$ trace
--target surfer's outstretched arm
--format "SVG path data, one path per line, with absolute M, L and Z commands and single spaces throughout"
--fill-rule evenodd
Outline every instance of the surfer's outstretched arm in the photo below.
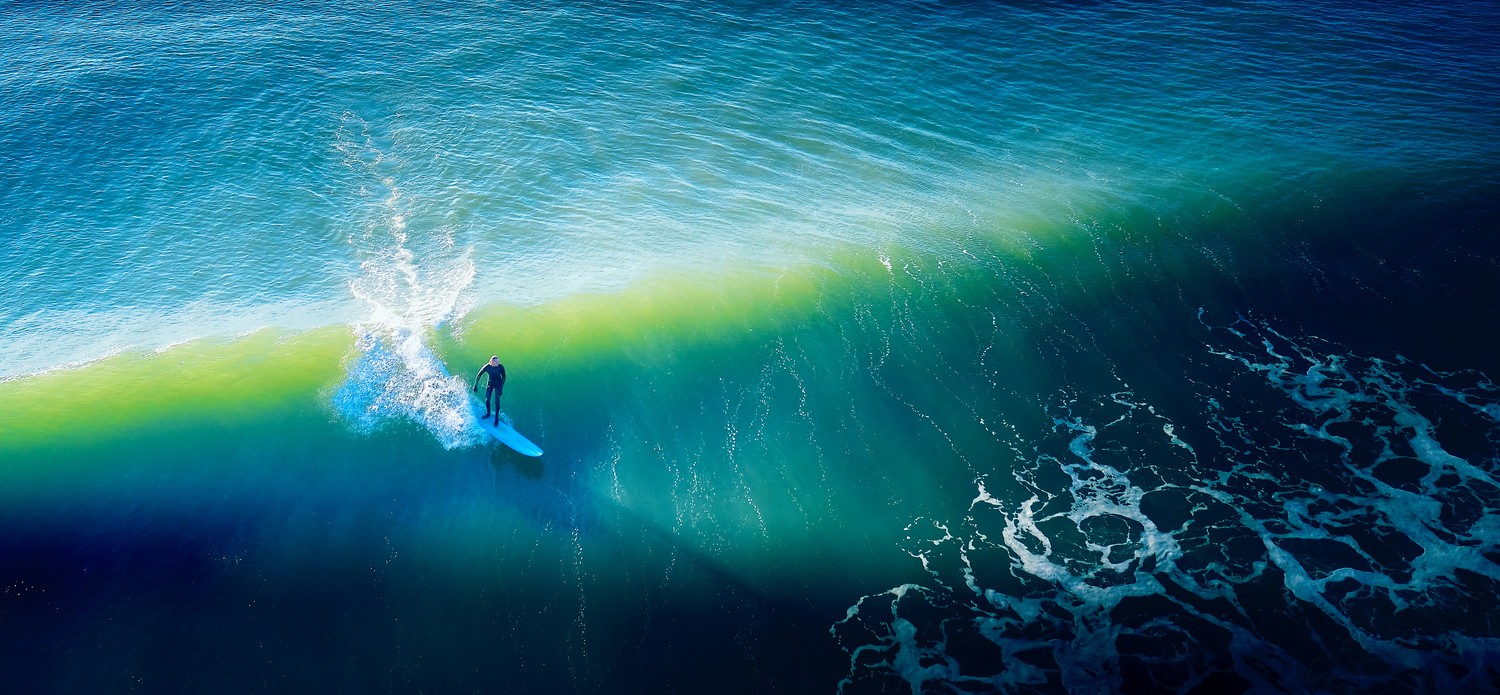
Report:
M 471 386 L 471 391 L 477 393 L 478 382 L 485 372 L 485 368 L 483 366 L 479 371 L 474 378 L 472 388 Z

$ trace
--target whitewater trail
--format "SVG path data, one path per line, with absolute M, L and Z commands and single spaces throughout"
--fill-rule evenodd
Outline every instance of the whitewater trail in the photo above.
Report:
M 355 431 L 369 434 L 398 419 L 420 423 L 447 449 L 472 445 L 484 439 L 473 425 L 466 392 L 469 387 L 462 375 L 452 375 L 424 342 L 434 330 L 466 313 L 472 300 L 466 297 L 476 275 L 471 247 L 456 246 L 451 225 L 428 225 L 423 204 L 405 195 L 396 178 L 401 163 L 396 134 L 385 134 L 352 114 L 346 114 L 336 145 L 345 155 L 345 165 L 368 172 L 370 180 L 363 189 L 369 199 L 357 214 L 358 226 L 349 241 L 361 258 L 360 275 L 349 283 L 350 292 L 369 309 L 367 315 L 352 326 L 357 343 L 346 361 L 346 378 L 329 400 Z

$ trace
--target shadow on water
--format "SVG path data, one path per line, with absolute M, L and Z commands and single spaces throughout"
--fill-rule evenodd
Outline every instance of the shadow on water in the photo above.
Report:
M 578 627 L 603 644 L 613 635 L 613 650 L 634 643 L 653 645 L 610 668 L 632 673 L 672 673 L 671 680 L 689 691 L 766 692 L 794 684 L 819 683 L 831 689 L 841 675 L 845 657 L 827 629 L 847 609 L 845 597 L 836 591 L 782 596 L 749 580 L 725 558 L 701 547 L 645 513 L 630 508 L 579 481 L 574 474 L 586 454 L 560 442 L 544 458 L 527 457 L 496 443 L 488 453 L 489 466 L 496 476 L 496 492 L 501 501 L 537 524 L 539 534 L 562 547 L 578 544 L 564 557 L 591 558 L 586 575 L 607 580 L 623 595 L 639 595 L 646 603 L 592 599 L 587 602 L 589 622 Z M 568 604 L 572 596 L 561 594 L 540 600 L 543 612 Z M 615 682 L 614 691 L 633 692 L 625 682 Z M 534 627 L 544 632 L 560 628 L 554 625 Z M 608 661 L 607 650 L 591 657 Z M 558 587 L 570 581 L 564 573 Z
M 647 544 L 666 548 L 717 584 L 757 606 L 767 607 L 771 602 L 735 572 L 730 566 L 709 553 L 688 542 L 650 517 L 627 507 L 582 485 L 567 480 L 566 463 L 555 464 L 549 468 L 542 457 L 525 456 L 499 443 L 492 443 L 489 450 L 489 466 L 499 476 L 505 476 L 507 470 L 512 468 L 528 481 L 543 481 L 549 471 L 557 478 L 523 491 L 497 480 L 497 485 L 506 499 L 514 503 L 522 498 L 546 499 L 551 503 L 540 507 L 532 506 L 533 510 L 542 512 L 537 520 L 593 535 L 607 532 L 604 522 L 616 527 L 613 533 L 641 537 Z
M 685 684 L 711 687 L 721 692 L 768 692 L 793 684 L 798 690 L 816 682 L 830 690 L 842 674 L 843 654 L 827 629 L 847 608 L 837 597 L 819 596 L 817 592 L 781 597 L 751 583 L 724 560 L 686 540 L 648 516 L 601 496 L 591 496 L 600 516 L 612 518 L 619 536 L 637 535 L 646 545 L 669 550 L 670 557 L 707 581 L 700 589 L 660 598 L 652 610 L 671 616 L 672 626 L 652 636 L 690 664 L 710 664 L 723 659 L 725 654 L 737 654 L 740 660 L 731 670 L 746 669 L 740 678 L 725 678 L 721 672 L 726 663 L 714 668 L 678 668 L 676 678 Z M 671 668 L 671 658 L 663 657 L 660 667 Z M 669 566 L 662 581 L 672 574 Z
M 489 462 L 491 467 L 497 474 L 503 472 L 505 468 L 512 467 L 525 478 L 532 481 L 541 480 L 545 474 L 546 470 L 541 457 L 534 457 L 523 455 L 497 443 L 490 446 Z

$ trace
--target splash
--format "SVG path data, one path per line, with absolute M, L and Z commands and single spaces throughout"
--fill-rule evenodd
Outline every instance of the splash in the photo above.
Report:
M 1360 358 L 1319 340 L 1291 340 L 1268 328 L 1241 321 L 1206 352 L 1223 361 L 1204 365 L 1217 378 L 1196 383 L 1204 407 L 1201 421 L 1175 424 L 1126 391 L 1092 404 L 1064 401 L 1034 460 L 1018 462 L 1011 481 L 983 475 L 968 514 L 958 523 L 919 519 L 907 528 L 907 550 L 933 578 L 930 586 L 909 584 L 863 598 L 830 630 L 849 655 L 850 670 L 839 691 L 984 692 L 1414 692 L 1493 692 L 1500 677 L 1500 625 L 1490 607 L 1500 587 L 1500 485 L 1496 481 L 1500 390 L 1481 373 L 1439 373 L 1411 362 Z
M 347 378 L 330 398 L 335 407 L 357 432 L 370 433 L 395 420 L 414 421 L 427 429 L 446 449 L 468 446 L 482 440 L 474 427 L 463 378 L 451 375 L 423 341 L 432 331 L 465 312 L 464 297 L 476 274 L 469 247 L 456 246 L 451 225 L 425 226 L 411 222 L 424 216 L 423 206 L 405 195 L 395 179 L 403 161 L 396 152 L 397 133 L 384 134 L 348 113 L 336 147 L 345 154 L 345 166 L 367 170 L 379 181 L 365 186 L 370 199 L 361 232 L 349 240 L 362 258 L 359 276 L 349 283 L 350 292 L 368 308 L 368 315 L 353 326 L 357 337 L 355 352 L 347 361 Z

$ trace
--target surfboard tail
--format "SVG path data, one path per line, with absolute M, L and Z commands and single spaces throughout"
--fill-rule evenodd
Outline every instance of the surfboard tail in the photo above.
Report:
M 484 418 L 484 404 L 471 392 L 471 399 L 473 403 L 473 413 L 479 427 L 502 443 L 521 454 L 534 457 L 540 457 L 544 451 L 537 445 L 515 430 L 507 416 L 501 411 L 498 418 Z

